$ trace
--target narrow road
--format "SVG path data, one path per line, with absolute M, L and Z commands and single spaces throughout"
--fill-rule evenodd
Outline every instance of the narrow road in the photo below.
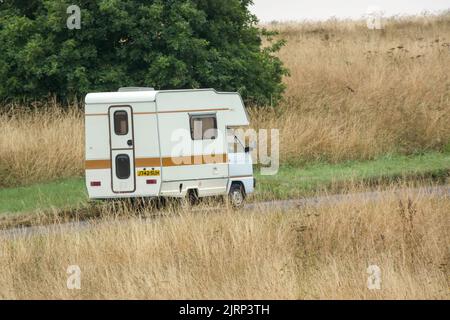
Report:
M 416 188 L 400 189 L 395 190 L 367 192 L 361 193 L 344 194 L 330 195 L 291 200 L 275 201 L 270 201 L 247 204 L 245 208 L 251 210 L 252 210 L 277 206 L 285 209 L 306 207 L 309 206 L 319 206 L 342 203 L 350 201 L 366 202 L 373 201 L 378 201 L 387 195 L 393 193 L 397 195 L 406 193 L 417 194 L 422 194 L 428 196 L 435 196 L 450 197 L 450 185 L 446 186 Z
M 356 201 L 361 203 L 379 201 L 386 195 L 393 194 L 398 196 L 401 194 L 420 194 L 424 196 L 435 197 L 450 197 L 450 185 L 445 186 L 393 190 L 346 194 L 330 195 L 292 200 L 283 200 L 259 202 L 246 204 L 243 211 L 251 212 L 274 208 L 280 208 L 283 210 L 308 207 L 316 207 L 333 204 L 339 204 L 347 202 L 354 202 Z M 109 224 L 118 223 L 118 221 L 81 221 L 59 224 L 18 228 L 14 228 L 0 231 L 0 239 L 11 239 L 56 233 L 79 232 L 88 229 L 94 228 L 100 225 L 104 226 Z M 151 222 L 154 218 L 142 218 L 139 220 L 145 223 Z M 200 212 L 205 209 L 193 209 L 194 212 Z M 124 220 L 119 223 L 126 223 L 131 220 Z M 159 216 L 164 218 L 164 215 Z

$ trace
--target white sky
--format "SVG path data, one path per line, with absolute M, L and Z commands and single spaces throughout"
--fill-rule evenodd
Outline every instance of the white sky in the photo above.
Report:
M 261 22 L 269 22 L 275 20 L 281 21 L 292 20 L 325 20 L 331 17 L 344 18 L 361 18 L 366 13 L 368 8 L 374 6 L 380 8 L 388 16 L 409 14 L 419 14 L 425 11 L 433 12 L 450 9 L 450 0 L 253 0 L 254 4 L 252 9 L 253 13 L 257 15 Z

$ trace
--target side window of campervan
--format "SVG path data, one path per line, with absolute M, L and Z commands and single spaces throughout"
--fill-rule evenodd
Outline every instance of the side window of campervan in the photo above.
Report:
M 114 112 L 114 130 L 116 135 L 127 135 L 128 133 L 128 115 L 126 111 L 118 111 Z
M 217 120 L 216 115 L 190 115 L 190 126 L 191 136 L 192 140 L 212 140 L 217 138 Z

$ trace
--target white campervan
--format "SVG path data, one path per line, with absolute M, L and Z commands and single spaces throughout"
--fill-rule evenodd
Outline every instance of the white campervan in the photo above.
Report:
M 235 128 L 249 126 L 249 120 L 242 99 L 238 93 L 221 93 L 212 89 L 156 91 L 151 88 L 124 88 L 116 92 L 88 94 L 85 99 L 86 175 L 86 185 L 90 199 L 173 197 L 186 197 L 191 201 L 208 196 L 229 195 L 232 205 L 236 207 L 242 207 L 246 195 L 253 192 L 255 185 L 250 151 L 234 133 Z

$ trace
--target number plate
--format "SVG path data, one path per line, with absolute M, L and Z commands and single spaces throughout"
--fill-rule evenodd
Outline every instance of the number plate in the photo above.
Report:
M 159 176 L 160 174 L 160 170 L 139 170 L 137 174 L 137 176 L 142 177 L 142 176 L 146 177 L 151 176 Z

